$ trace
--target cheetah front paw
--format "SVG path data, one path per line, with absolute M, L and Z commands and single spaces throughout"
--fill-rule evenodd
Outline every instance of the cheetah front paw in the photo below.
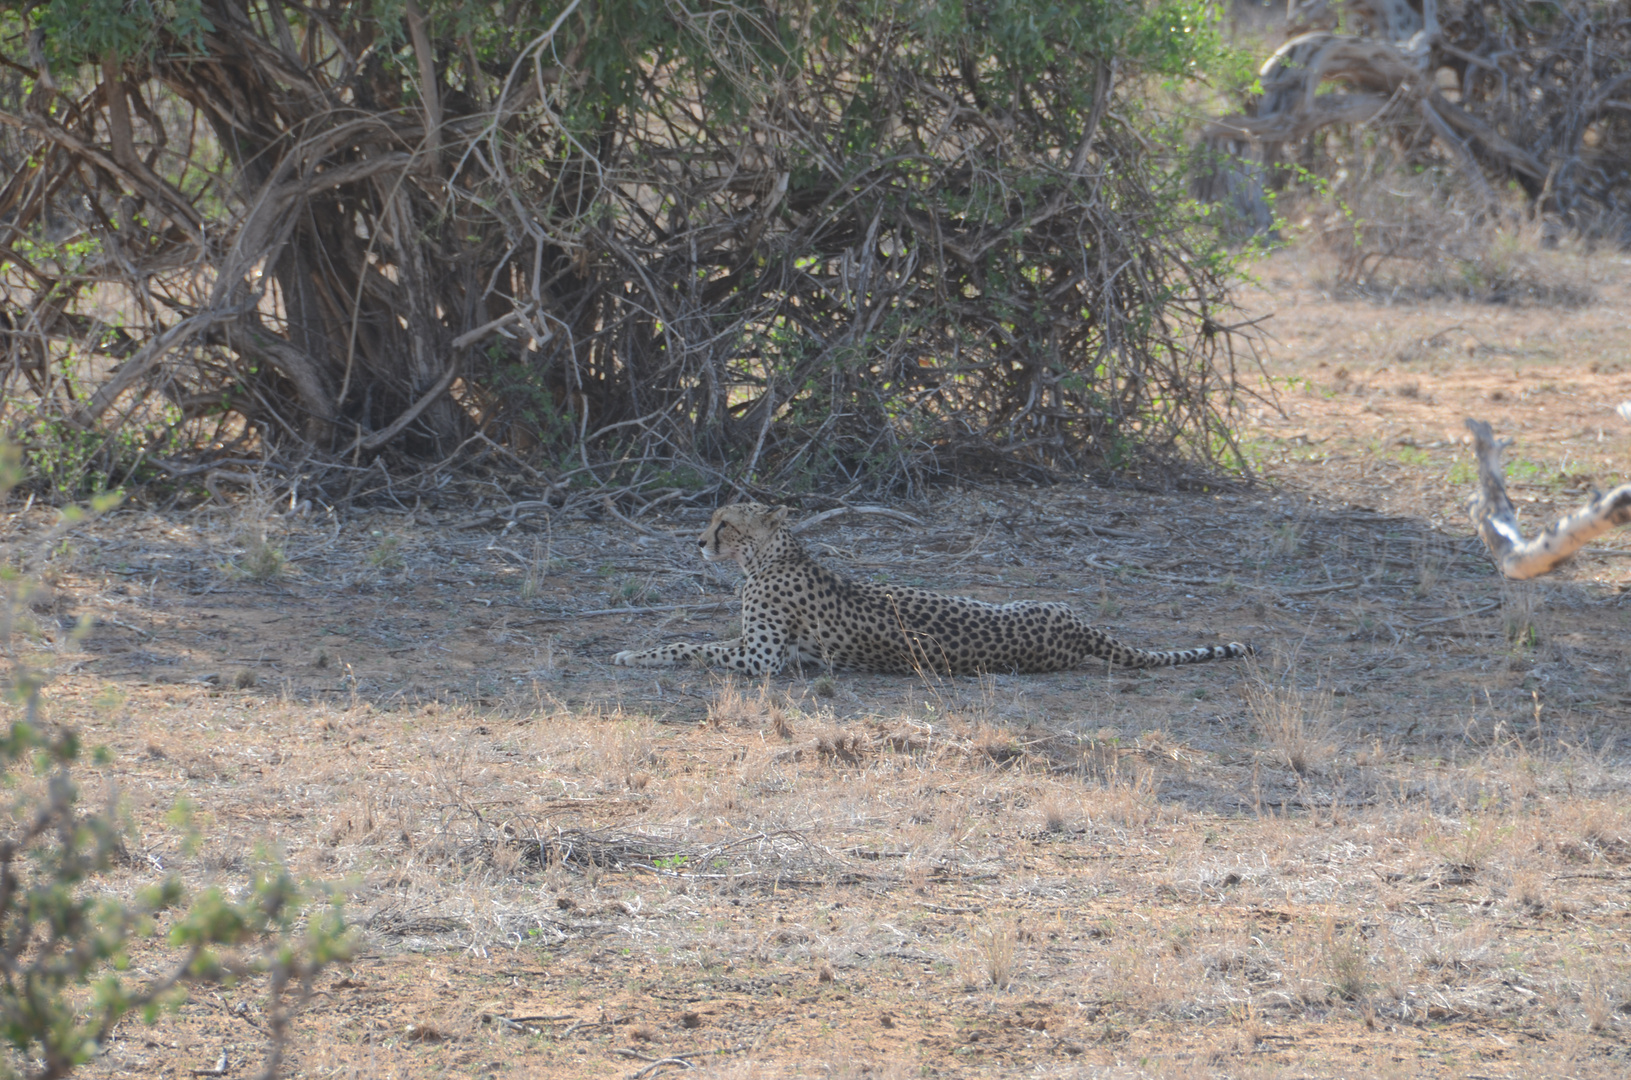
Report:
M 615 654 L 612 661 L 615 666 L 642 667 L 672 667 L 677 662 L 675 658 L 664 654 L 662 651 L 642 651 L 624 650 Z

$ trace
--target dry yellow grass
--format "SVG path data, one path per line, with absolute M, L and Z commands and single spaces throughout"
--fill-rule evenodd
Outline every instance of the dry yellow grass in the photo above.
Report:
M 1518 762 L 1503 748 L 1466 759 L 1455 772 L 1397 755 L 1365 782 L 1345 750 L 1327 762 L 1341 788 L 1272 755 L 1252 767 L 1282 773 L 1307 807 L 1225 815 L 1160 797 L 1223 765 L 1175 732 L 1127 746 L 1111 775 L 1094 781 L 1058 768 L 1059 751 L 1040 730 L 916 723 L 831 719 L 789 746 L 768 726 L 668 726 L 618 711 L 496 714 L 462 705 L 401 708 L 314 704 L 185 686 L 143 694 L 101 713 L 59 685 L 53 709 L 118 750 L 117 780 L 137 827 L 131 865 L 111 887 L 131 889 L 170 865 L 202 883 L 244 874 L 250 837 L 274 845 L 303 874 L 344 882 L 368 947 L 303 1017 L 297 1059 L 308 1076 L 334 1067 L 421 1076 L 495 1060 L 502 1074 L 615 1075 L 640 1023 L 669 1051 L 749 1053 L 754 1060 L 713 1063 L 717 1075 L 806 1075 L 818 1066 L 883 1068 L 944 1059 L 948 1067 L 1030 1061 L 1048 1076 L 1138 1057 L 1151 1075 L 1206 1075 L 1337 1062 L 1350 1030 L 1367 1032 L 1362 1059 L 1385 1073 L 1390 1056 L 1468 1060 L 1487 1051 L 1486 1031 L 1557 1030 L 1576 1040 L 1572 1067 L 1612 1076 L 1631 965 L 1616 944 L 1630 844 L 1619 790 L 1580 791 L 1598 765 L 1555 743 Z M 145 1028 L 127 1024 L 99 1068 L 112 1074 L 186 1056 L 205 1067 L 229 1028 L 202 1002 L 162 1022 L 158 1049 Z M 162 817 L 183 795 L 203 809 L 203 846 L 189 856 Z M 482 1015 L 501 1015 L 541 1034 L 495 1029 Z M 680 1000 L 702 1011 L 698 1028 L 679 1024 Z

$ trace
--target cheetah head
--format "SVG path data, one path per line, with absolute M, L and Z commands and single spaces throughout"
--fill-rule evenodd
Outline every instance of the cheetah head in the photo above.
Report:
M 721 508 L 715 512 L 697 543 L 703 558 L 708 561 L 735 560 L 745 569 L 749 569 L 756 556 L 764 553 L 782 530 L 789 511 L 786 507 L 773 508 L 757 503 L 742 503 Z

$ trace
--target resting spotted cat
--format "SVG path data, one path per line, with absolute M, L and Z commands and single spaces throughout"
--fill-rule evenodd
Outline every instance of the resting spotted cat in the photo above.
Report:
M 811 559 L 785 525 L 788 511 L 747 502 L 717 510 L 698 542 L 705 560 L 735 559 L 744 571 L 742 637 L 708 644 L 674 643 L 643 651 L 621 651 L 613 658 L 616 665 L 664 667 L 687 661 L 724 666 L 752 676 L 779 671 L 791 660 L 878 672 L 908 673 L 925 670 L 954 674 L 1060 671 L 1094 658 L 1124 667 L 1145 668 L 1239 658 L 1254 653 L 1250 646 L 1237 643 L 1172 651 L 1147 651 L 1124 645 L 1080 619 L 1066 603 L 1021 602 L 999 605 L 912 588 L 849 581 Z

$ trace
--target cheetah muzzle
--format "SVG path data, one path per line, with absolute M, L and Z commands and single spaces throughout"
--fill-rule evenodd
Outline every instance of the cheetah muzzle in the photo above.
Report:
M 673 643 L 647 650 L 618 652 L 612 662 L 622 666 L 668 667 L 686 661 L 725 667 L 753 676 L 780 671 L 791 661 L 885 673 L 979 674 L 987 672 L 1041 673 L 1069 669 L 1091 658 L 1129 668 L 1149 668 L 1238 658 L 1253 654 L 1252 647 L 1238 643 L 1170 651 L 1148 651 L 1124 645 L 1081 619 L 1067 604 L 1024 601 L 999 605 L 912 588 L 850 581 L 815 562 L 785 526 L 788 510 L 745 502 L 715 512 L 698 543 L 705 561 L 736 560 L 746 575 L 742 585 L 742 637 L 708 644 Z

